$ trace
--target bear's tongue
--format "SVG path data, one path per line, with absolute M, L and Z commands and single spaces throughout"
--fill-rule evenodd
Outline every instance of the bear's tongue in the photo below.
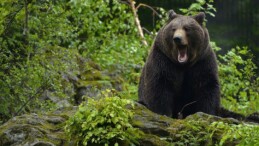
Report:
M 187 48 L 181 48 L 183 49 L 178 49 L 178 59 L 179 63 L 183 63 L 187 62 L 188 58 L 187 53 Z

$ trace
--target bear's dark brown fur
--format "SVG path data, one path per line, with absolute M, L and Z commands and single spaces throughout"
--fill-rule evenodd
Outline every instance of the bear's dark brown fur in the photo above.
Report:
M 218 70 L 215 55 L 209 43 L 209 35 L 207 30 L 203 25 L 205 15 L 204 13 L 200 13 L 195 16 L 185 16 L 176 14 L 172 9 L 169 13 L 169 21 L 161 28 L 156 37 L 151 50 L 141 74 L 139 89 L 139 101 L 148 107 L 152 111 L 157 113 L 175 118 L 184 117 L 197 112 L 204 112 L 213 115 L 217 115 L 220 107 L 220 93 L 218 75 Z

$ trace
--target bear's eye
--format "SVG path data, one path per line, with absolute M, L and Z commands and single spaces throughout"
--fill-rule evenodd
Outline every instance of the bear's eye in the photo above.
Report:
M 189 27 L 185 26 L 184 29 L 186 31 L 190 31 L 192 29 Z
M 173 28 L 172 31 L 175 32 L 176 30 L 176 28 Z

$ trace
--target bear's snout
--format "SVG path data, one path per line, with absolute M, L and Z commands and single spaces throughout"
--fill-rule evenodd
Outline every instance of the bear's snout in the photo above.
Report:
M 174 43 L 179 46 L 183 46 L 188 45 L 187 39 L 186 36 L 186 32 L 182 29 L 177 29 L 174 34 L 173 39 Z
M 182 40 L 182 37 L 180 36 L 175 36 L 173 39 L 176 44 L 181 44 Z

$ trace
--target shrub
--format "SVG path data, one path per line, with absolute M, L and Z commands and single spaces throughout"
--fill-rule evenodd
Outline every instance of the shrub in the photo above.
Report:
M 132 101 L 125 99 L 121 99 L 115 96 L 113 97 L 108 97 L 108 95 L 105 95 L 106 97 L 99 100 L 88 99 L 88 103 L 82 103 L 79 108 L 75 115 L 68 120 L 66 124 L 65 129 L 70 139 L 74 139 L 77 145 L 99 144 L 112 145 L 117 145 L 123 143 L 125 144 L 136 143 L 138 138 L 140 138 L 140 133 L 138 129 L 132 127 L 130 123 L 133 117 L 133 112 L 125 107 L 127 105 L 133 106 Z
M 259 135 L 259 126 L 257 125 L 248 124 L 242 123 L 238 124 L 225 122 L 221 121 L 207 122 L 210 121 L 209 119 L 204 121 L 202 120 L 188 120 L 185 124 L 184 122 L 185 126 L 180 132 L 178 137 L 176 141 L 171 144 L 174 145 L 214 145 L 218 146 L 229 145 L 242 145 L 240 146 L 249 145 L 254 145 L 258 144 L 259 140 L 258 133 Z
M 249 145 L 257 145 L 259 142 L 259 137 L 257 136 L 259 133 L 259 127 L 258 125 L 242 124 L 232 124 L 221 122 L 214 122 L 210 124 L 208 128 L 210 135 L 211 138 L 216 136 L 216 138 L 218 134 L 221 133 L 221 137 L 220 137 L 219 141 L 215 142 L 220 146 L 224 145 L 228 145 L 229 142 L 234 142 L 239 143 L 236 145 L 242 145 L 240 146 Z
M 215 9 L 212 3 L 215 1 L 213 0 L 196 0 L 196 2 L 193 2 L 187 9 L 185 8 L 180 9 L 180 11 L 187 15 L 195 15 L 199 12 L 203 11 L 207 14 L 213 17 L 215 17 L 214 11 L 215 13 L 216 11 L 216 7 Z
M 219 63 L 218 61 L 219 67 L 219 71 L 221 90 L 222 102 L 224 106 L 231 110 L 244 114 L 250 114 L 254 112 L 259 110 L 259 87 L 258 89 L 259 83 L 259 79 L 256 75 L 256 71 L 257 67 L 253 62 L 253 55 L 250 50 L 246 47 L 237 47 L 233 48 L 224 55 L 218 55 Z

